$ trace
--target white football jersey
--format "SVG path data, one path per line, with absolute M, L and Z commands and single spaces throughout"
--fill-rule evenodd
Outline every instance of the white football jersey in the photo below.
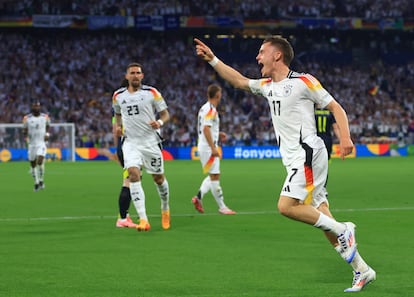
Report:
M 124 132 L 124 136 L 142 146 L 151 146 L 156 145 L 162 141 L 157 131 L 152 128 L 149 123 L 151 121 L 156 120 L 155 114 L 163 110 L 167 109 L 167 105 L 159 91 L 153 87 L 145 85 L 142 85 L 138 91 L 131 93 L 125 88 L 121 88 L 114 92 L 113 99 L 113 109 L 116 114 L 121 114 Z
M 206 102 L 200 109 L 198 115 L 198 150 L 206 150 L 211 149 L 206 139 L 205 135 L 203 131 L 204 126 L 210 126 L 213 141 L 215 145 L 217 145 L 219 136 L 219 123 L 220 125 L 219 115 L 216 109 L 212 103 Z
M 45 143 L 45 135 L 47 131 L 46 129 L 50 124 L 50 119 L 48 115 L 41 112 L 39 116 L 36 116 L 31 113 L 23 117 L 23 126 L 28 132 L 28 140 L 30 145 L 37 145 Z
M 306 143 L 313 148 L 320 148 L 324 147 L 323 141 L 317 136 L 314 111 L 314 105 L 317 104 L 324 108 L 333 98 L 312 75 L 290 71 L 288 75 L 284 80 L 277 82 L 273 82 L 270 78 L 252 79 L 248 82 L 252 93 L 264 96 L 268 100 L 274 129 L 282 157 L 285 166 L 289 165 L 303 153 L 302 143 Z

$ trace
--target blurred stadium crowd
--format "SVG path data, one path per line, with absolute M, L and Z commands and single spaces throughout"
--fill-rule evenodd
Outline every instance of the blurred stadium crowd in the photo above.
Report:
M 141 63 L 145 74 L 144 83 L 157 87 L 166 100 L 173 120 L 163 128 L 163 135 L 166 140 L 165 146 L 195 146 L 196 136 L 197 111 L 206 99 L 206 87 L 213 82 L 218 82 L 224 89 L 221 110 L 221 128 L 230 136 L 227 145 L 274 145 L 275 141 L 268 111 L 268 104 L 264 99 L 232 88 L 217 77 L 209 65 L 196 57 L 192 40 L 193 36 L 204 38 L 201 32 L 141 32 L 126 30 L 87 31 L 57 30 L 12 29 L 0 31 L 1 70 L 0 77 L 0 123 L 20 123 L 24 114 L 30 112 L 30 101 L 35 98 L 41 100 L 43 111 L 49 113 L 53 122 L 76 122 L 76 147 L 112 147 L 111 94 L 121 84 L 127 64 L 133 61 Z M 402 60 L 384 59 L 389 54 L 398 57 L 414 48 L 414 38 L 407 38 L 402 34 L 375 32 L 361 34 L 341 32 L 332 39 L 332 32 L 296 32 L 285 32 L 295 48 L 296 58 L 291 68 L 300 72 L 307 72 L 316 76 L 322 84 L 344 107 L 349 115 L 352 137 L 356 143 L 374 143 L 385 142 L 414 144 L 414 61 L 409 59 Z M 249 77 L 261 77 L 255 58 L 262 39 L 240 37 L 217 39 L 212 36 L 207 42 L 219 57 Z M 396 8 L 393 13 L 403 16 L 405 11 L 413 14 L 414 9 L 404 9 L 413 1 L 279 1 L 285 3 L 296 3 L 298 7 L 310 7 L 310 2 L 321 10 L 322 5 L 333 6 L 331 13 L 337 14 L 340 6 L 342 13 L 354 13 L 355 5 L 370 4 Z M 107 7 L 116 6 L 119 14 L 122 7 L 127 7 L 131 1 L 42 1 L 49 4 L 45 13 L 67 13 L 81 6 L 87 14 L 92 12 L 108 14 Z M 204 2 L 210 2 L 212 14 L 233 13 L 221 7 L 236 1 L 138 1 L 150 12 L 154 9 L 167 9 L 167 3 L 173 3 L 174 9 L 181 5 L 181 9 L 192 14 L 202 13 Z M 32 5 L 35 1 L 5 1 L 1 11 L 30 14 L 46 8 Z M 262 0 L 239 2 L 253 17 L 256 6 L 264 14 Z M 51 146 L 62 147 L 67 145 L 62 135 L 53 135 Z M 25 147 L 24 139 L 13 138 L 13 147 Z M 4 131 L 0 131 L 0 138 L 5 139 Z M 360 49 L 359 59 L 355 48 Z
M 319 17 L 362 17 L 368 19 L 377 19 L 387 17 L 414 17 L 414 3 L 410 0 L 301 0 L 279 1 L 255 0 L 130 0 L 93 0 L 89 1 L 79 0 L 53 0 L 43 1 L 25 0 L 21 1 L 5 0 L 0 3 L 0 15 L 62 14 L 109 15 L 172 15 L 176 14 L 194 16 L 214 15 L 241 16 L 245 18 L 275 18 L 300 16 Z

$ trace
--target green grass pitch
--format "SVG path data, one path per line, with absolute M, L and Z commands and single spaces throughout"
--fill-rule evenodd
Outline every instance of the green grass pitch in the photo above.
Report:
M 197 214 L 191 203 L 203 177 L 199 161 L 168 161 L 165 165 L 170 186 L 171 230 L 162 231 L 160 219 L 160 202 L 150 175 L 144 174 L 143 182 L 147 203 L 147 210 L 152 228 L 150 232 L 140 233 L 132 229 L 115 229 L 118 194 L 122 183 L 121 168 L 114 162 L 52 162 L 46 164 L 46 190 L 34 193 L 28 162 L 0 163 L 0 297 L 73 297 L 267 297 L 282 296 L 287 297 L 344 296 L 343 289 L 350 286 L 352 278 L 351 267 L 344 262 L 330 246 L 319 230 L 283 217 L 277 213 L 276 204 L 285 173 L 280 159 L 264 160 L 223 160 L 221 182 L 226 203 L 239 213 L 234 216 L 219 215 L 213 197 L 209 193 L 204 198 L 205 214 Z M 360 293 L 364 297 L 414 296 L 414 195 L 411 187 L 414 182 L 414 158 L 380 158 L 334 159 L 330 165 L 328 189 L 332 212 L 339 221 L 353 221 L 357 226 L 357 237 L 360 253 L 377 272 L 377 280 Z M 135 209 L 131 205 L 130 212 L 135 219 Z

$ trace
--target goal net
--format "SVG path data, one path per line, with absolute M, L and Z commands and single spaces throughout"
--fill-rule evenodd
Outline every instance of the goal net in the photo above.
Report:
M 47 146 L 47 152 L 46 159 L 49 160 L 75 161 L 75 123 L 51 123 L 49 131 L 50 135 Z M 11 156 L 11 160 L 15 160 L 13 153 L 17 155 L 16 160 L 22 160 L 21 152 L 27 149 L 27 144 L 23 132 L 23 124 L 9 123 L 0 123 L 0 151 L 4 151 L 7 150 Z M 23 158 L 27 159 L 27 154 L 25 154 Z

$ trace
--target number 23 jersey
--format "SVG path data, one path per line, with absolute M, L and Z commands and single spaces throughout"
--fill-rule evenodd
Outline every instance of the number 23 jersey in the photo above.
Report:
M 124 131 L 124 136 L 130 141 L 137 141 L 137 144 L 144 146 L 150 146 L 157 145 L 161 140 L 154 129 L 148 123 L 155 120 L 155 114 L 163 110 L 167 109 L 167 105 L 160 92 L 152 86 L 142 85 L 140 89 L 132 93 L 127 90 L 127 88 L 121 88 L 114 92 L 113 99 L 113 109 L 116 114 L 121 114 Z

